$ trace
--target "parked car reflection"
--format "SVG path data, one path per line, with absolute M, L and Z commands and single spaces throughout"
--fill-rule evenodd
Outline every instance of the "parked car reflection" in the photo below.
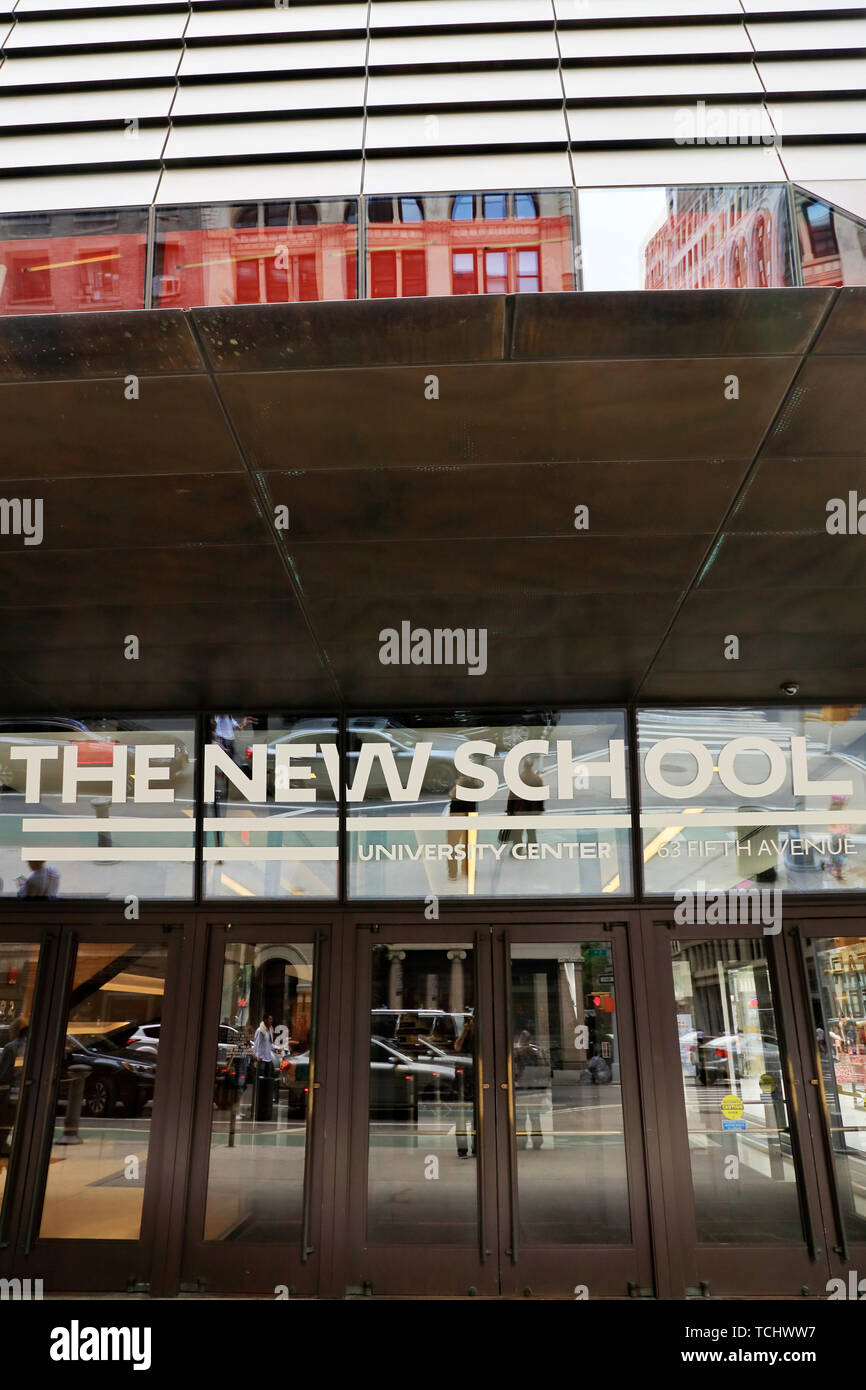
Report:
M 112 1118 L 119 1103 L 129 1116 L 140 1116 L 153 1096 L 156 1072 L 156 1061 L 145 1060 L 141 1054 L 120 1047 L 106 1035 L 87 1035 L 82 1038 L 66 1037 L 61 1074 L 61 1100 L 67 1101 L 71 1082 L 70 1067 L 85 1066 L 90 1069 L 84 1083 L 83 1113 L 95 1118 Z

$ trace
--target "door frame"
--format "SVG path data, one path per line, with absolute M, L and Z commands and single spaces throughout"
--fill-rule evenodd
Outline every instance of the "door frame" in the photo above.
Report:
M 671 1265 L 671 1297 L 796 1297 L 824 1291 L 827 1266 L 824 1212 L 812 1149 L 808 1087 L 799 1052 L 795 1013 L 798 984 L 791 978 L 785 944 L 789 923 L 784 917 L 780 934 L 765 936 L 760 925 L 677 925 L 668 904 L 641 911 L 647 998 L 652 1000 L 657 1020 L 675 1017 L 675 992 L 670 960 L 670 940 L 681 938 L 713 940 L 756 939 L 767 941 L 766 957 L 785 1078 L 788 1122 L 804 1237 L 802 1245 L 715 1244 L 698 1241 L 685 1105 L 683 1101 L 681 1061 L 674 1027 L 654 1027 L 653 1067 L 656 1072 L 659 1120 L 664 1133 L 661 1177 Z
M 25 920 L 5 919 L 0 927 L 4 941 L 27 940 L 28 933 L 41 932 L 51 952 L 34 1006 L 31 1029 L 37 1016 L 41 1035 L 36 1050 L 27 1056 L 25 1082 L 40 1080 L 32 1104 L 27 1105 L 20 1144 L 15 1140 L 11 1199 L 15 1210 L 5 1235 L 4 1263 L 15 1277 L 41 1278 L 49 1292 L 159 1291 L 158 1260 L 170 1233 L 166 1228 L 165 1202 L 174 1182 L 172 1116 L 177 1114 L 180 1076 L 169 1060 L 177 1056 L 183 998 L 189 994 L 188 919 L 173 913 L 149 913 L 125 924 L 116 911 L 62 919 L 56 914 L 28 914 Z M 142 946 L 167 945 L 165 987 L 159 1044 L 168 1063 L 157 1067 L 155 1092 L 147 1135 L 147 1158 L 139 1237 L 128 1240 L 39 1237 L 56 1113 L 67 1008 L 79 944 L 131 943 Z
M 633 985 L 635 952 L 639 960 L 640 914 L 634 910 L 544 909 L 532 902 L 503 909 L 485 903 L 470 907 L 448 904 L 440 922 L 425 921 L 423 904 L 414 920 L 410 909 L 372 904 L 369 909 L 345 914 L 346 947 L 344 971 L 354 999 L 353 1046 L 341 1050 L 340 1092 L 352 1122 L 344 1128 L 340 1167 L 345 1185 L 335 1196 L 347 1202 L 349 1218 L 344 1227 L 341 1251 L 346 1290 L 406 1294 L 406 1263 L 421 1264 L 410 1296 L 524 1296 L 527 1288 L 542 1296 L 572 1297 L 575 1283 L 588 1283 L 591 1297 L 651 1296 L 659 1291 L 659 1272 L 654 1267 L 647 1134 L 654 1135 L 656 1126 L 648 1119 L 654 1100 L 648 1070 L 641 1061 Z M 622 1088 L 633 1243 L 626 1246 L 549 1248 L 539 1255 L 519 1250 L 516 1265 L 509 1255 L 515 1154 L 509 1121 L 508 1074 L 504 1052 L 503 990 L 510 979 L 504 938 L 509 932 L 540 943 L 610 937 L 613 953 L 621 1057 L 632 1061 L 631 1073 Z M 369 1032 L 370 972 L 363 965 L 363 954 L 376 936 L 383 944 L 398 939 L 433 945 L 474 944 L 480 1032 L 476 1070 L 476 1112 L 479 1135 L 479 1245 L 464 1248 L 453 1246 L 368 1246 L 365 1231 L 368 1163 Z M 586 1252 L 593 1252 L 608 1268 L 602 1276 L 578 1277 L 587 1266 Z
M 807 1082 L 804 1088 L 809 1116 L 814 1166 L 817 1176 L 822 1208 L 830 1277 L 843 1279 L 847 1288 L 849 1272 L 866 1273 L 866 1237 L 852 1242 L 845 1230 L 833 1158 L 829 1119 L 829 1105 L 811 1011 L 811 1001 L 805 955 L 807 939 L 813 937 L 866 937 L 866 909 L 859 910 L 841 903 L 836 913 L 824 906 L 809 912 L 792 913 L 784 933 L 791 977 L 797 983 L 794 989 L 795 1017 L 802 1066 Z
M 332 1245 L 333 1204 L 325 1200 L 333 1186 L 333 1136 L 336 1126 L 336 1097 L 328 1080 L 339 1016 L 332 996 L 324 997 L 325 984 L 333 982 L 335 923 L 333 914 L 246 911 L 240 916 L 230 911 L 198 914 L 197 949 L 202 986 L 200 1011 L 190 1010 L 185 1037 L 185 1054 L 197 1059 L 186 1074 L 188 1127 L 185 1144 L 187 1183 L 179 1213 L 178 1285 L 181 1291 L 274 1295 L 278 1286 L 287 1286 L 290 1296 L 315 1296 L 326 1289 Z M 314 1082 L 308 1094 L 301 1241 L 296 1243 L 279 1243 L 206 1240 L 204 1234 L 213 1112 L 214 1062 L 217 1047 L 224 949 L 229 940 L 266 945 L 310 944 L 314 953 L 312 1017 Z
M 621 1244 L 566 1246 L 530 1246 L 519 1244 L 519 1192 L 514 1127 L 512 1121 L 513 1084 L 510 1065 L 512 1025 L 510 1014 L 498 1021 L 497 1033 L 504 1055 L 495 1055 L 498 1141 L 508 1169 L 507 1191 L 500 1190 L 500 1262 L 503 1295 L 572 1297 L 575 1285 L 587 1285 L 589 1298 L 655 1297 L 655 1278 L 652 1255 L 648 1177 L 643 1135 L 646 1106 L 642 1094 L 630 957 L 630 939 L 636 925 L 628 915 L 582 914 L 583 921 L 539 921 L 533 912 L 509 914 L 509 925 L 494 924 L 494 969 L 500 975 L 493 1002 L 511 1002 L 510 944 L 584 944 L 595 941 L 611 947 L 615 994 L 617 1036 L 620 1060 L 620 1090 L 631 1241 Z

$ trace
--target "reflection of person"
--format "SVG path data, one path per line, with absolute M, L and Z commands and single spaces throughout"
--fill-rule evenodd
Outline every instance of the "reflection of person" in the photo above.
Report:
M 855 1054 L 857 1051 L 857 1030 L 853 1019 L 848 1018 L 843 1021 L 843 1031 L 846 1051 L 850 1054 Z
M 850 827 L 846 824 L 835 823 L 828 826 L 830 837 L 828 841 L 828 864 L 830 875 L 839 881 L 843 881 L 843 873 L 846 860 L 845 850 L 845 837 L 849 834 Z M 847 805 L 848 798 L 843 795 L 834 795 L 830 801 L 830 811 L 839 811 Z M 832 847 L 835 840 L 835 853 Z
M 544 1077 L 545 1058 L 533 1038 L 531 1027 L 522 1028 L 513 1046 L 515 1089 L 515 1122 L 518 1147 L 540 1149 L 543 1145 L 541 1114 L 547 1088 Z M 525 1114 L 525 1129 L 521 1131 L 520 1120 Z M 524 1139 L 521 1145 L 521 1132 Z
M 835 1026 L 830 1028 L 829 1036 L 834 1050 L 834 1057 L 837 1062 L 839 1060 L 843 1049 L 843 1038 L 839 1021 Z
M 270 1120 L 272 1112 L 274 1067 L 273 1026 L 273 1016 L 268 1014 L 263 1017 L 254 1037 L 253 1054 L 256 1061 L 255 1114 L 256 1120 Z
M 18 880 L 18 898 L 35 899 L 52 899 L 57 897 L 60 879 L 58 871 L 44 861 L 28 861 L 28 868 L 32 871 L 26 879 L 20 876 Z
M 241 720 L 237 720 L 234 716 L 225 714 L 214 715 L 214 741 L 222 747 L 231 757 L 232 761 L 236 761 L 235 744 L 235 733 L 246 728 L 257 721 L 248 716 L 244 716 Z
M 452 854 L 448 861 L 448 878 L 455 881 L 461 873 L 468 876 L 468 828 L 464 825 L 447 831 L 447 840 L 452 849 Z M 462 773 L 449 791 L 450 802 L 449 815 L 469 814 L 477 811 L 477 803 L 457 799 L 457 788 L 472 786 L 473 779 Z M 455 849 L 461 845 L 463 849 L 463 857 L 455 856 Z
M 505 812 L 510 816 L 539 815 L 544 813 L 545 800 L 531 800 L 522 798 L 512 790 L 509 794 Z M 527 844 L 537 844 L 536 832 L 534 828 L 523 829 L 506 826 L 500 834 L 500 842 L 522 843 L 525 833 Z M 527 786 L 542 787 L 544 782 L 535 770 L 533 758 L 527 755 L 520 764 L 520 778 Z

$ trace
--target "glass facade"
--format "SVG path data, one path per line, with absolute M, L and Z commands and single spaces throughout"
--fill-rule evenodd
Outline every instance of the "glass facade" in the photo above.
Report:
M 573 247 L 571 198 L 569 193 L 502 193 L 376 197 L 367 200 L 368 293 L 371 298 L 494 293 L 498 294 L 572 290 L 576 287 Z
M 418 712 L 348 716 L 343 744 L 338 716 L 241 711 L 161 718 L 41 716 L 0 718 L 0 895 L 36 906 L 54 899 L 266 900 L 561 899 L 596 899 L 693 894 L 841 894 L 866 890 L 866 716 L 863 705 L 647 708 L 635 711 L 639 798 L 632 791 L 629 718 L 624 709 Z M 634 881 L 633 836 L 640 844 L 641 878 Z
M 642 851 L 646 892 L 669 895 L 684 891 L 769 890 L 790 893 L 832 892 L 838 889 L 862 890 L 866 879 L 863 855 L 866 816 L 866 722 L 862 705 L 842 706 L 644 710 L 638 714 Z
M 809 286 L 861 286 L 866 284 L 866 225 L 829 204 L 795 189 L 796 218 L 803 283 Z
M 348 729 L 349 893 L 357 898 L 449 896 L 486 897 L 629 895 L 631 888 L 625 721 L 623 712 L 528 711 L 510 725 L 463 721 L 433 726 L 405 717 L 350 720 Z
M 154 256 L 153 303 L 155 307 L 256 304 L 351 299 L 357 296 L 357 201 L 343 199 L 211 205 L 206 207 L 161 208 L 157 211 Z
M 145 305 L 145 278 L 148 214 L 146 207 L 58 212 L 39 212 L 0 215 L 0 315 L 19 315 L 73 313 L 117 309 L 142 309 Z
M 148 899 L 190 899 L 194 893 L 196 720 L 192 718 L 104 718 L 93 720 L 46 716 L 29 719 L 2 717 L 0 729 L 0 894 L 34 904 L 55 898 Z
M 205 895 L 212 898 L 283 897 L 334 898 L 338 892 L 338 838 L 339 762 L 336 719 L 298 719 L 288 715 L 214 714 L 208 721 L 208 754 L 205 767 L 204 868 Z
M 664 289 L 729 289 L 783 287 L 797 284 L 793 265 L 786 185 L 743 184 L 710 186 L 583 189 L 579 195 L 584 290 Z
M 866 223 L 785 183 L 731 183 L 551 190 L 378 194 L 362 198 L 296 199 L 160 206 L 154 216 L 152 280 L 146 298 L 147 208 L 5 214 L 0 217 L 0 314 L 35 314 L 152 307 L 188 307 L 482 294 L 513 294 L 586 290 L 729 289 L 866 283 Z M 789 212 L 791 186 L 796 219 L 793 232 Z

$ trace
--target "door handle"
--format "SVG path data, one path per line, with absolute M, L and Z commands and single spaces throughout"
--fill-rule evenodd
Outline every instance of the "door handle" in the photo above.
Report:
M 506 930 L 503 936 L 505 960 L 506 1014 L 506 1081 L 499 1084 L 508 1094 L 508 1116 L 510 1196 L 510 1246 L 507 1251 L 514 1266 L 518 1261 L 518 1245 L 519 1217 L 517 1184 L 516 1123 L 513 1084 L 513 1064 L 514 1030 L 511 965 L 511 932 Z
M 315 1077 L 319 1011 L 321 995 L 321 945 L 324 936 L 318 929 L 315 934 L 313 962 L 315 985 L 309 1037 L 308 1096 L 307 1101 L 305 1142 L 307 1149 L 304 1166 L 304 1175 L 302 1196 L 301 1249 L 301 1264 L 306 1263 L 310 1254 L 316 1253 L 310 1242 L 312 1207 L 312 1194 L 311 1157 L 315 1095 L 320 1086 Z

